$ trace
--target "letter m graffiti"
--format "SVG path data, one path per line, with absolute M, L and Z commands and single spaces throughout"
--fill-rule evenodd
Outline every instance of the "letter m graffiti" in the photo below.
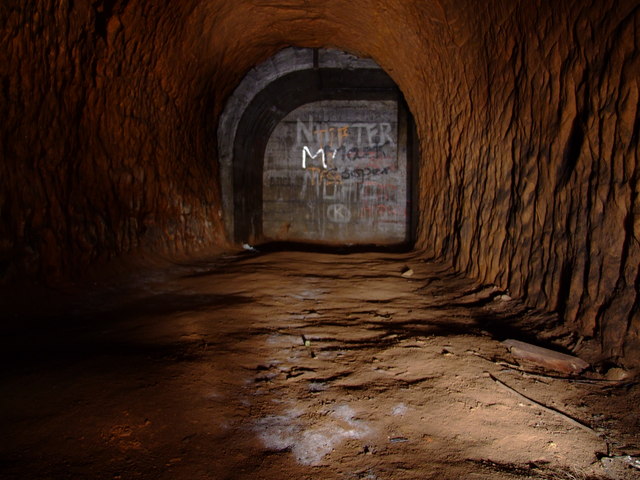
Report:
M 321 156 L 322 164 L 323 168 L 327 168 L 325 153 L 323 148 L 318 149 L 318 151 L 314 154 L 312 154 L 308 147 L 304 146 L 302 150 L 302 168 L 306 170 L 306 160 L 308 155 L 312 159 L 314 159 L 320 155 Z

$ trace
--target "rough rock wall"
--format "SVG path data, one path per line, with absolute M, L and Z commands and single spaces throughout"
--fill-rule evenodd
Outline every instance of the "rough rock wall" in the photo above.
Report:
M 204 118 L 207 100 L 201 93 L 206 90 L 189 50 L 192 44 L 185 34 L 189 19 L 167 2 L 90 1 L 48 1 L 24 2 L 15 0 L 0 3 L 0 79 L 1 152 L 0 177 L 0 256 L 7 277 L 22 274 L 54 276 L 97 260 L 105 259 L 143 247 L 168 252 L 194 250 L 222 237 L 217 205 L 215 165 L 206 155 L 207 144 Z
M 599 337 L 607 357 L 625 356 L 640 364 L 638 301 L 639 281 L 637 173 L 638 155 L 638 0 L 487 1 L 457 0 L 327 0 L 322 2 L 242 0 L 146 0 L 39 0 L 32 2 L 8 0 L 0 3 L 0 147 L 0 263 L 6 271 L 53 273 L 132 251 L 189 251 L 223 242 L 214 138 L 217 118 L 234 87 L 249 69 L 286 46 L 335 47 L 375 59 L 400 86 L 416 120 L 422 150 L 419 235 L 418 244 L 479 278 L 505 286 L 535 306 L 558 310 L 579 333 Z
M 479 45 L 476 59 L 468 58 L 464 76 L 450 80 L 446 97 L 455 101 L 441 103 L 423 131 L 424 167 L 422 182 L 422 244 L 453 261 L 457 267 L 485 280 L 503 285 L 535 306 L 557 311 L 578 334 L 599 339 L 605 359 L 625 356 L 628 363 L 640 364 L 640 296 L 640 204 L 638 198 L 638 133 L 640 7 L 637 1 L 553 2 L 492 2 L 491 7 L 467 22 Z

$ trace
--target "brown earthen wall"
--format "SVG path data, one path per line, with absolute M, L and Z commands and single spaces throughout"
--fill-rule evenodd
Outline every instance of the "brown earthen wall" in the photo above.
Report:
M 0 4 L 1 30 L 0 73 L 2 80 L 0 99 L 2 165 L 0 171 L 2 221 L 0 225 L 1 252 L 8 274 L 57 275 L 86 264 L 143 248 L 174 252 L 197 249 L 222 238 L 216 193 L 215 161 L 206 155 L 206 134 L 203 120 L 207 99 L 199 95 L 203 90 L 185 34 L 184 12 L 175 11 L 175 2 L 74 2 L 64 1 L 10 2 Z
M 532 305 L 557 311 L 578 334 L 599 339 L 606 357 L 621 355 L 640 361 L 638 300 L 640 252 L 640 213 L 638 199 L 638 84 L 640 73 L 638 50 L 640 16 L 638 2 L 562 2 L 505 2 L 503 7 L 474 12 L 474 19 L 468 21 L 474 42 L 482 44 L 460 78 L 450 78 L 443 98 L 433 117 L 422 126 L 423 156 L 421 244 L 452 260 L 456 267 L 482 279 L 505 286 Z

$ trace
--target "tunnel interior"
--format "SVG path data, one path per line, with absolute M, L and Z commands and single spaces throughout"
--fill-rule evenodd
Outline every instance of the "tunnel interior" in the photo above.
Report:
M 632 0 L 585 5 L 568 0 L 560 3 L 558 15 L 535 3 L 494 1 L 479 13 L 467 0 L 427 3 L 399 2 L 386 5 L 364 0 L 303 6 L 293 1 L 281 4 L 241 2 L 232 7 L 218 1 L 194 0 L 183 6 L 127 1 L 40 3 L 26 7 L 12 1 L 3 5 L 2 129 L 1 263 L 4 284 L 26 277 L 51 283 L 117 259 L 159 255 L 188 256 L 262 238 L 259 168 L 244 169 L 235 157 L 257 163 L 276 120 L 305 100 L 340 97 L 343 88 L 376 96 L 393 81 L 416 126 L 408 241 L 416 248 L 485 283 L 496 284 L 532 307 L 558 313 L 568 328 L 594 345 L 601 360 L 638 365 L 640 348 L 639 323 L 638 163 L 637 4 Z M 350 52 L 351 57 L 318 56 L 314 73 L 314 51 Z M 257 195 L 236 195 L 246 178 Z M 291 84 L 276 93 L 268 89 L 288 80 Z M 236 135 L 238 127 L 254 130 Z M 381 67 L 367 76 L 366 68 Z
M 311 417 L 329 419 L 341 445 L 353 445 L 372 432 L 341 402 L 352 394 L 361 403 L 380 394 L 400 413 L 402 399 L 394 395 L 446 377 L 437 387 L 463 406 L 465 420 L 503 403 L 464 396 L 484 379 L 499 387 L 496 373 L 471 370 L 469 358 L 517 371 L 490 341 L 513 335 L 583 358 L 591 365 L 587 378 L 535 377 L 569 384 L 553 391 L 577 409 L 563 419 L 589 414 L 596 426 L 600 414 L 580 398 L 636 399 L 640 364 L 640 202 L 639 197 L 640 7 L 637 0 L 531 2 L 526 0 L 385 0 L 268 1 L 8 0 L 0 3 L 0 278 L 4 355 L 21 359 L 10 374 L 3 411 L 26 450 L 12 450 L 6 469 L 16 478 L 68 478 L 64 459 L 93 431 L 94 478 L 119 478 L 130 454 L 148 455 L 135 468 L 162 460 L 170 469 L 195 452 L 185 448 L 173 456 L 151 424 L 163 422 L 180 402 L 206 416 L 204 376 L 213 368 L 234 411 L 218 406 L 229 419 L 248 406 L 240 379 L 252 372 L 252 395 L 273 394 L 321 369 L 312 363 L 326 360 L 327 376 L 291 388 L 305 401 L 334 392 L 326 384 L 335 381 L 342 396 L 323 398 L 333 409 L 284 415 L 268 409 L 287 402 L 282 398 L 260 404 L 264 416 L 248 430 L 234 423 L 233 432 L 287 431 L 297 441 L 281 440 L 272 456 L 248 455 L 255 446 L 247 436 L 215 475 L 183 465 L 185 478 L 250 478 L 263 464 L 273 469 L 264 478 L 277 478 L 289 452 L 302 465 L 318 466 L 303 445 L 304 431 L 287 423 Z M 494 479 L 543 474 L 545 468 L 576 449 L 567 444 L 551 455 L 557 438 L 535 436 L 539 457 L 490 457 L 478 436 L 464 454 L 450 454 L 452 479 L 489 467 Z M 583 423 L 584 444 L 610 479 L 617 461 L 627 476 L 639 451 L 637 435 L 595 448 L 603 433 Z M 361 245 L 363 249 L 334 256 L 301 256 L 291 248 L 260 252 L 263 243 L 276 241 L 338 247 Z M 383 424 L 385 444 L 363 445 L 346 461 L 415 444 L 391 422 Z M 63 407 L 73 402 L 88 421 L 59 448 L 51 437 L 72 424 Z M 219 423 L 216 431 L 198 430 L 200 448 L 218 448 L 232 437 Z M 40 427 L 36 415 L 53 384 L 60 386 L 55 413 Z M 462 436 L 420 432 L 421 445 L 457 445 Z M 619 408 L 620 424 L 638 430 L 637 407 Z M 98 403 L 94 378 L 112 386 L 113 404 Z M 140 412 L 155 393 L 165 402 L 151 421 Z M 363 370 L 346 373 L 335 367 L 356 351 Z M 467 379 L 420 370 L 448 366 L 466 369 Z M 351 376 L 384 375 L 394 369 L 405 372 L 382 380 L 349 383 Z M 175 375 L 175 390 L 157 391 L 167 372 Z M 137 398 L 135 423 L 120 406 Z M 362 466 L 354 478 L 387 478 Z M 171 448 L 195 435 L 180 427 Z M 598 393 L 578 391 L 578 380 L 603 388 Z M 202 421 L 181 408 L 181 426 Z M 71 386 L 77 374 L 85 391 L 77 399 Z M 48 437 L 46 454 L 33 454 L 37 442 Z M 395 449 L 394 465 L 414 464 Z M 493 451 L 508 447 L 497 432 Z M 37 470 L 24 467 L 37 457 Z M 290 350 L 300 358 L 278 356 Z M 241 473 L 245 461 L 254 469 Z

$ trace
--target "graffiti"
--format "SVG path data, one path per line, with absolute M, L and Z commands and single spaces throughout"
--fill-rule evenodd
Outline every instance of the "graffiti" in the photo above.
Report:
M 340 200 L 341 190 L 338 183 L 329 182 L 325 182 L 323 185 L 322 196 L 323 200 Z
M 348 223 L 351 219 L 351 211 L 346 205 L 342 204 L 332 204 L 327 207 L 327 217 L 331 222 L 338 223 Z
M 396 203 L 398 196 L 398 185 L 389 184 L 374 182 L 364 182 L 361 199 L 364 201 L 372 201 L 392 203 Z
M 300 198 L 304 198 L 311 192 L 315 192 L 315 198 L 320 199 L 339 200 L 347 196 L 358 198 L 364 202 L 380 202 L 393 203 L 397 202 L 400 194 L 398 184 L 388 182 L 396 182 L 393 178 L 389 180 L 366 180 L 378 175 L 390 175 L 390 168 L 380 169 L 347 169 L 340 171 L 336 168 L 330 168 L 324 169 L 319 167 L 309 166 L 305 169 L 302 177 L 294 177 L 289 181 L 280 178 L 270 181 L 272 185 L 284 187 L 301 187 Z M 310 187 L 315 187 L 312 191 Z
M 315 159 L 319 155 L 321 156 L 322 164 L 323 168 L 327 169 L 326 158 L 324 148 L 320 148 L 315 154 L 311 154 L 311 152 L 307 146 L 304 146 L 302 150 L 302 168 L 305 169 L 306 167 L 306 159 L 308 155 L 311 159 Z
M 391 144 L 396 144 L 391 136 L 391 123 L 381 123 L 377 124 L 373 123 L 357 123 L 351 125 L 351 129 L 356 130 L 357 131 L 356 138 L 356 145 L 362 145 L 362 133 L 365 132 L 369 146 L 383 145 L 388 142 Z
M 339 174 L 335 169 L 331 170 L 325 170 L 315 167 L 309 167 L 304 170 L 304 175 L 296 185 L 301 185 L 300 199 L 308 198 L 316 201 L 320 199 L 339 199 L 341 193 L 342 179 Z
M 317 198 L 319 194 L 319 189 L 321 181 L 321 176 L 322 169 L 314 167 L 308 167 L 304 172 L 303 183 L 302 188 L 300 192 L 300 199 L 304 199 L 310 191 L 312 196 Z M 310 187 L 315 187 L 314 189 Z
M 342 184 L 342 179 L 340 175 L 336 169 L 326 170 L 321 169 L 316 167 L 308 167 L 305 172 L 304 178 L 304 183 L 309 183 L 313 186 L 318 185 L 322 183 L 331 184 Z M 299 181 L 296 181 L 295 185 L 299 185 L 303 182 Z
M 310 143 L 314 143 L 316 140 L 313 135 L 314 130 L 313 126 L 314 126 L 313 116 L 309 114 L 309 121 L 308 126 L 298 118 L 296 128 L 296 144 L 300 145 L 304 143 L 308 144 Z M 302 136 L 305 136 L 303 141 Z
M 346 180 L 352 178 L 362 179 L 362 178 L 381 175 L 388 175 L 390 171 L 389 167 L 381 168 L 370 168 L 357 168 L 353 169 L 345 168 L 341 173 L 342 179 Z
M 342 152 L 342 158 L 352 162 L 364 159 L 371 161 L 377 161 L 384 160 L 391 161 L 396 160 L 388 155 L 383 148 L 388 144 L 385 144 L 372 147 L 365 147 L 361 148 L 357 147 L 353 147 L 346 151 L 343 147 Z
M 360 209 L 360 216 L 370 218 L 371 220 L 383 218 L 392 218 L 403 217 L 406 212 L 399 205 L 393 205 L 380 204 L 376 205 L 364 206 Z
M 335 169 L 327 170 L 323 171 L 321 175 L 321 180 L 326 180 L 324 181 L 328 184 L 342 184 L 342 179 L 341 175 L 337 172 L 337 169 L 333 168 Z
M 330 156 L 331 160 L 337 160 L 344 163 L 360 163 L 365 162 L 371 166 L 380 166 L 383 164 L 395 163 L 396 157 L 388 154 L 386 148 L 389 144 L 379 145 L 371 147 L 350 147 L 343 145 L 336 147 L 327 144 L 324 147 L 325 155 Z
M 263 203 L 263 231 L 272 238 L 316 239 L 340 241 L 367 241 L 373 238 L 403 240 L 406 229 L 406 160 L 398 149 L 397 110 L 392 102 L 362 102 L 325 101 L 302 107 L 289 115 L 276 127 L 265 152 Z
M 307 124 L 298 118 L 296 122 L 296 145 L 312 144 L 314 143 L 334 147 L 341 147 L 345 144 L 347 139 L 350 139 L 352 144 L 359 146 L 366 145 L 370 147 L 382 146 L 387 144 L 394 145 L 393 132 L 392 124 L 388 122 L 373 123 L 331 124 L 315 122 L 313 115 L 309 115 Z
M 331 147 L 338 146 L 342 146 L 344 139 L 349 136 L 348 132 L 349 128 L 347 125 L 342 127 L 331 127 L 324 129 L 318 129 L 313 132 L 317 137 L 319 143 L 327 144 Z

